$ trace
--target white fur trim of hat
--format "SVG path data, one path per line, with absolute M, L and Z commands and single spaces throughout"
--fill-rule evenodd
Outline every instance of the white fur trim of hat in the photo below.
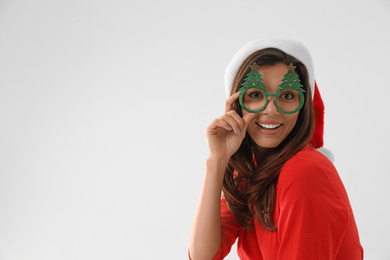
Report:
M 229 63 L 225 71 L 225 87 L 226 95 L 230 96 L 232 86 L 235 76 L 244 60 L 256 51 L 267 48 L 275 48 L 279 49 L 301 61 L 306 67 L 308 71 L 309 77 L 310 86 L 312 94 L 312 99 L 314 96 L 314 68 L 312 59 L 310 54 L 306 47 L 301 43 L 297 41 L 290 40 L 284 39 L 262 39 L 260 40 L 256 40 L 249 43 L 242 47 L 233 57 Z

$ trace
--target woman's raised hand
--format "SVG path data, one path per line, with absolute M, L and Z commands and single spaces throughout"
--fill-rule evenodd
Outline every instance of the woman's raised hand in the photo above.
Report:
M 206 133 L 208 141 L 209 149 L 209 158 L 226 161 L 227 162 L 233 154 L 237 151 L 241 144 L 245 136 L 246 130 L 250 121 L 252 120 L 255 115 L 254 113 L 247 113 L 242 117 L 233 109 L 233 105 L 239 97 L 240 93 L 239 91 L 228 98 L 225 103 L 225 114 L 220 117 L 216 118 L 208 127 Z
M 214 120 L 208 127 L 206 133 L 209 146 L 209 156 L 206 162 L 206 168 L 204 181 L 200 198 L 194 221 L 189 250 L 192 259 L 212 259 L 216 254 L 221 243 L 221 211 L 220 207 L 221 193 L 226 166 L 230 158 L 237 150 L 240 146 L 244 138 L 249 123 L 253 118 L 255 114 L 247 113 L 242 117 L 233 109 L 233 105 L 239 97 L 239 93 L 236 93 L 226 100 L 225 107 L 225 113 L 220 117 Z

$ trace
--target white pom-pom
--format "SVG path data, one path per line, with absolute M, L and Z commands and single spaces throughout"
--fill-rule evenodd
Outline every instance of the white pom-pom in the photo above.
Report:
M 325 156 L 333 163 L 334 163 L 334 159 L 335 160 L 333 152 L 326 148 L 322 147 L 316 149 L 323 154 Z

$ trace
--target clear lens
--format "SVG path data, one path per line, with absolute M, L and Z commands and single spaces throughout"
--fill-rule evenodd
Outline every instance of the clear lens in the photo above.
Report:
M 266 97 L 264 93 L 261 90 L 253 88 L 246 91 L 243 96 L 242 100 L 245 107 L 250 110 L 256 111 L 264 108 L 266 104 Z
M 288 89 L 283 91 L 277 96 L 276 102 L 280 110 L 287 112 L 291 112 L 296 110 L 300 107 L 301 99 L 299 94 L 296 90 Z

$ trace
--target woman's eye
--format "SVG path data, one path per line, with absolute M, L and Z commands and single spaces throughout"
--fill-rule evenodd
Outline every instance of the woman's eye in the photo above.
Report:
M 287 94 L 283 95 L 283 98 L 286 99 L 292 99 L 293 97 L 294 96 L 290 94 Z
M 283 93 L 280 97 L 283 99 L 290 100 L 295 98 L 295 95 L 294 95 L 290 93 Z
M 261 98 L 262 97 L 261 93 L 257 92 L 254 92 L 249 95 L 251 98 Z

